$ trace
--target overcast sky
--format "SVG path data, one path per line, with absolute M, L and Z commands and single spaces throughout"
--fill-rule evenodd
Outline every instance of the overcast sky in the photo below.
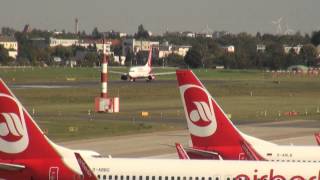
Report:
M 136 32 L 139 24 L 143 24 L 146 29 L 158 34 L 167 31 L 183 31 L 187 30 L 199 32 L 203 31 L 207 25 L 213 30 L 226 30 L 234 33 L 243 32 L 255 33 L 259 31 L 263 32 L 276 33 L 276 27 L 270 22 L 283 16 L 283 28 L 285 29 L 287 25 L 291 29 L 309 33 L 320 28 L 320 0 L 2 0 L 0 7 L 0 27 L 7 26 L 21 30 L 25 24 L 30 24 L 32 28 L 36 28 L 52 30 L 55 29 L 59 30 L 74 31 L 74 18 L 78 16 L 79 22 L 79 30 L 85 30 L 91 33 L 94 27 L 98 27 L 100 31 L 114 30 L 131 33 Z

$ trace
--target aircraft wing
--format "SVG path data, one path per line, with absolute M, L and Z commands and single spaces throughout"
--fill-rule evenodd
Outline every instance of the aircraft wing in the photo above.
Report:
M 177 73 L 175 72 L 162 72 L 158 73 L 153 73 L 153 75 L 158 76 L 165 75 L 169 75 Z
M 0 163 L 0 170 L 11 171 L 17 171 L 27 168 L 23 165 L 14 164 L 4 163 Z

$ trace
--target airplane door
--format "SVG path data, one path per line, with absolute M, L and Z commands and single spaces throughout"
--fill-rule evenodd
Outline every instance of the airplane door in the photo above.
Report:
M 58 180 L 58 178 L 59 168 L 57 167 L 50 167 L 49 172 L 49 180 Z

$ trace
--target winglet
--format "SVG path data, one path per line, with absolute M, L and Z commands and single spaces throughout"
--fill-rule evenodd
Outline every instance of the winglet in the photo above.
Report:
M 180 159 L 182 159 L 186 160 L 190 159 L 188 155 L 181 144 L 179 143 L 175 143 L 175 145 L 179 158 Z
M 75 153 L 75 156 L 77 160 L 79 165 L 84 177 L 84 180 L 98 180 L 97 178 L 86 163 L 82 158 L 80 154 L 79 153 Z
M 319 132 L 314 134 L 317 144 L 320 145 L 320 133 Z

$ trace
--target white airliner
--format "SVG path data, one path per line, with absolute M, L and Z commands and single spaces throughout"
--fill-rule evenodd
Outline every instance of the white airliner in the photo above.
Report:
M 298 163 L 255 161 L 234 161 L 212 160 L 190 160 L 186 161 L 177 159 L 121 159 L 86 156 L 83 161 L 77 152 L 75 159 L 74 151 L 57 145 L 50 141 L 43 133 L 29 114 L 4 83 L 0 79 L 0 179 L 17 180 L 94 180 L 96 177 L 101 180 L 234 180 L 320 180 L 320 163 Z
M 153 73 L 152 70 L 152 48 L 150 48 L 149 52 L 148 59 L 145 65 L 141 66 L 134 66 L 129 68 L 129 72 L 128 73 L 124 73 L 115 71 L 111 71 L 109 72 L 114 73 L 121 74 L 121 80 L 125 80 L 134 81 L 137 79 L 145 79 L 148 81 L 154 80 L 156 76 L 163 75 L 168 75 L 173 74 L 176 72 L 171 72 Z
M 303 146 L 279 145 L 262 140 L 245 134 L 239 131 L 233 124 L 207 90 L 194 74 L 191 70 L 177 70 L 177 78 L 181 96 L 189 131 L 191 136 L 192 144 L 192 148 L 185 148 L 188 154 L 191 159 L 217 159 L 221 158 L 229 160 L 243 160 L 243 159 L 276 161 L 289 162 L 320 162 L 320 146 Z M 248 154 L 254 154 L 255 158 L 248 157 Z

